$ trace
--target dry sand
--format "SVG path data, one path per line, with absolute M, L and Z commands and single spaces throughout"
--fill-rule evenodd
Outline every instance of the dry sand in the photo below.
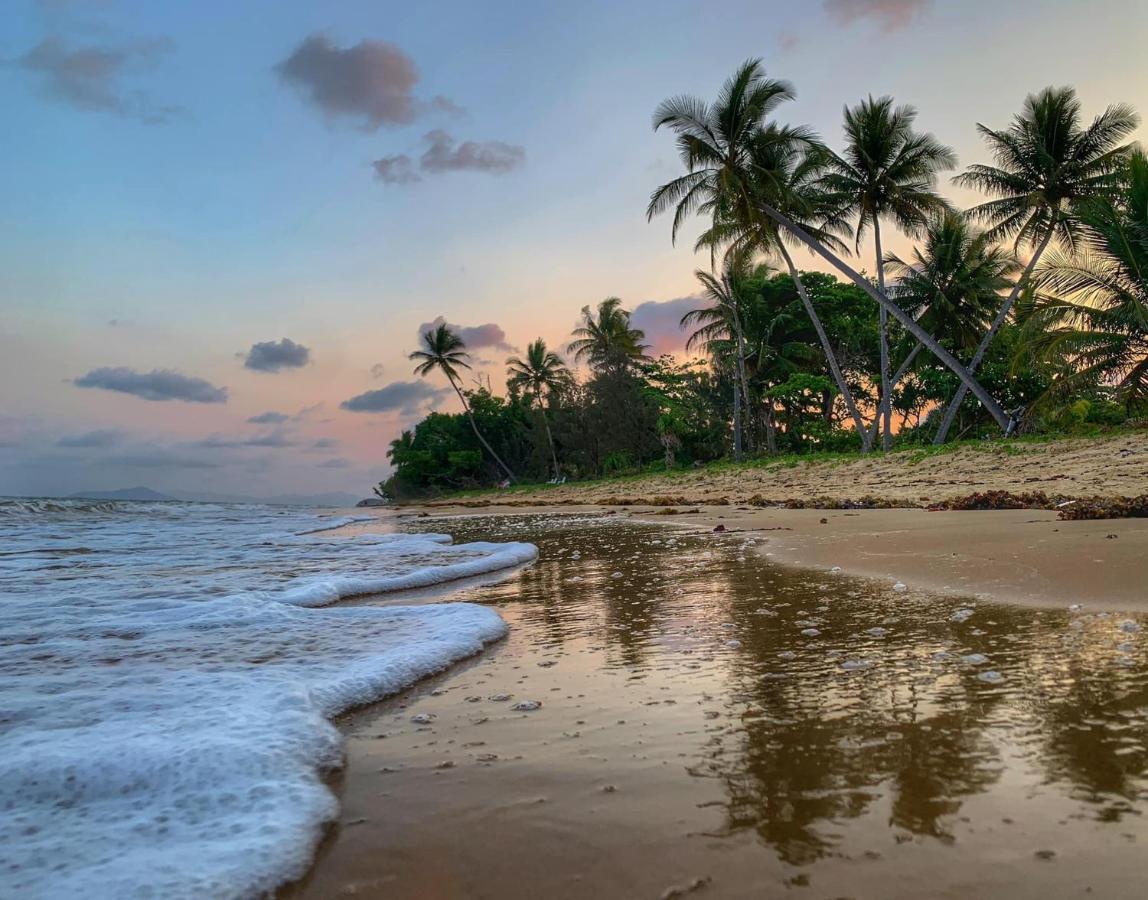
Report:
M 686 504 L 712 504 L 724 498 L 736 504 L 758 497 L 772 500 L 823 497 L 838 501 L 874 497 L 923 505 L 987 490 L 1042 491 L 1050 495 L 1074 497 L 1098 495 L 1132 497 L 1148 493 L 1148 432 L 1104 438 L 1076 439 L 1044 443 L 985 443 L 931 456 L 913 451 L 829 461 L 779 463 L 657 474 L 607 482 L 562 485 L 509 493 L 500 499 L 492 494 L 464 501 L 471 508 L 494 503 L 516 505 L 611 504 L 623 499 L 648 500 L 670 496 Z

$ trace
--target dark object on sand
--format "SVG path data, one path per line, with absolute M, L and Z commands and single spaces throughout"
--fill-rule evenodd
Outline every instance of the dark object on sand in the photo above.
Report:
M 1058 517 L 1063 520 L 1087 520 L 1125 518 L 1148 518 L 1148 493 L 1134 498 L 1083 498 L 1060 508 Z
M 713 530 L 714 533 L 725 533 L 727 530 L 725 525 L 720 523 L 714 527 Z

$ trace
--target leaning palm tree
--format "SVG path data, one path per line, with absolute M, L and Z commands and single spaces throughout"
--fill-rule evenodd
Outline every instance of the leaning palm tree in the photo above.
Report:
M 1075 246 L 1080 208 L 1112 190 L 1130 146 L 1122 143 L 1136 128 L 1139 119 L 1129 105 L 1112 104 L 1086 128 L 1081 123 L 1081 105 L 1073 88 L 1048 88 L 1026 98 L 1023 110 L 1006 129 L 995 131 L 979 123 L 978 129 L 992 151 L 996 165 L 974 165 L 955 179 L 957 184 L 981 190 L 995 198 L 971 210 L 970 214 L 989 225 L 993 240 L 1013 239 L 1018 250 L 1025 244 L 1033 248 L 1030 262 L 1002 304 L 971 359 L 969 370 L 976 371 L 1045 250 L 1054 240 L 1070 251 Z M 934 442 L 943 444 L 966 394 L 962 385 L 950 403 Z
M 778 127 L 771 123 L 757 132 L 751 143 L 755 197 L 782 212 L 822 244 L 843 251 L 847 250 L 838 236 L 850 230 L 842 214 L 841 206 L 821 188 L 821 177 L 826 167 L 828 154 L 812 132 Z M 768 255 L 778 254 L 785 263 L 806 313 L 813 325 L 831 374 L 862 443 L 862 453 L 871 449 L 871 439 L 828 337 L 787 245 L 792 236 L 769 217 L 758 216 L 756 221 L 744 222 L 725 215 L 720 207 L 715 209 L 713 225 L 699 236 L 696 248 L 709 247 L 712 251 L 727 242 L 731 252 L 746 253 L 758 250 Z
M 879 289 L 796 222 L 764 200 L 754 186 L 757 182 L 750 152 L 753 138 L 779 103 L 794 96 L 788 83 L 766 78 L 759 60 L 749 60 L 725 83 L 713 105 L 686 95 L 665 100 L 654 113 L 654 128 L 668 127 L 675 132 L 678 151 L 686 173 L 654 190 L 647 208 L 648 219 L 668 210 L 674 210 L 672 232 L 674 237 L 685 220 L 694 214 L 711 215 L 720 207 L 729 218 L 753 224 L 760 217 L 767 218 L 828 262 L 873 299 L 964 382 L 1004 430 L 1009 424 L 1009 416 L 960 362 Z
M 1052 295 L 1037 298 L 1034 311 L 1021 326 L 1026 350 L 1044 358 L 1056 358 L 1068 361 L 1067 373 L 1052 389 L 1057 393 L 1099 383 L 1110 385 L 1129 408 L 1148 404 L 1148 159 L 1142 150 L 1134 150 L 1128 159 L 1126 184 L 1119 196 L 1095 200 L 1080 207 L 1075 256 L 1053 250 L 1046 257 L 1047 262 L 1036 270 L 1035 284 Z
M 419 361 L 414 373 L 424 377 L 437 370 L 443 373 L 458 396 L 477 439 L 511 481 L 515 480 L 514 474 L 493 449 L 479 430 L 467 398 L 461 388 L 459 369 L 470 369 L 469 358 L 463 339 L 445 324 L 441 324 L 436 328 L 422 333 L 423 349 L 409 353 L 409 359 Z
M 930 134 L 916 132 L 913 127 L 917 113 L 911 105 L 895 106 L 891 97 L 870 98 L 844 110 L 845 148 L 842 154 L 831 154 L 823 184 L 856 219 L 854 237 L 858 249 L 866 232 L 872 228 L 875 253 L 877 285 L 882 294 L 886 294 L 881 233 L 882 220 L 893 223 L 906 234 L 918 234 L 925 225 L 928 215 L 945 209 L 948 204 L 935 190 L 938 172 L 956 165 L 955 154 Z M 883 306 L 880 311 L 879 341 L 881 393 L 878 414 L 882 421 L 882 441 L 887 451 L 891 444 L 891 399 L 887 311 Z
M 550 451 L 555 480 L 560 477 L 560 469 L 544 401 L 545 396 L 552 398 L 572 383 L 572 375 L 561 357 L 553 351 L 549 350 L 541 337 L 528 345 L 525 359 L 514 357 L 507 359 L 509 373 L 508 386 L 522 390 L 530 394 L 541 415 Z
M 647 359 L 644 331 L 631 327 L 630 312 L 622 308 L 620 298 L 609 297 L 599 303 L 595 312 L 589 305 L 582 308 L 582 324 L 573 331 L 574 339 L 567 348 L 577 362 L 587 362 L 595 370 L 622 369 Z

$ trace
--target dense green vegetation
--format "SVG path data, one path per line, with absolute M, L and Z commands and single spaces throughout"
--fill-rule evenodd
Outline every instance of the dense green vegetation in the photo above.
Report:
M 1123 143 L 1138 123 L 1130 108 L 1114 104 L 1087 124 L 1073 90 L 1053 87 L 1031 96 L 1006 129 L 980 127 L 994 164 L 971 166 L 955 180 L 986 195 L 985 203 L 957 211 L 937 190 L 939 173 L 956 165 L 951 149 L 914 128 L 915 110 L 881 97 L 845 109 L 844 147 L 837 153 L 806 128 L 778 123 L 772 117 L 794 91 L 750 62 L 740 67 L 711 105 L 691 96 L 669 99 L 655 112 L 654 127 L 673 131 L 685 173 L 653 191 L 647 215 L 672 214 L 672 236 L 695 214 L 707 220 L 695 250 L 706 250 L 714 269 L 697 271 L 699 305 L 681 319 L 689 350 L 704 353 L 706 360 L 650 359 L 645 338 L 618 297 L 585 308 L 566 352 L 587 369 L 580 378 L 540 338 L 509 363 L 506 395 L 462 386 L 469 359 L 462 341 L 446 325 L 426 334 L 414 354 L 419 375 L 444 374 L 463 404 L 463 414 L 432 413 L 390 445 L 395 475 L 381 487 L 389 496 L 415 496 L 503 483 L 592 478 L 733 459 L 862 452 L 980 437 L 1059 434 L 1135 423 L 1148 407 L 1148 160 L 1137 146 Z M 796 246 L 807 246 L 843 276 L 798 271 L 791 254 Z M 882 252 L 882 229 L 895 228 L 917 242 L 906 258 Z M 871 237 L 872 278 L 843 261 Z

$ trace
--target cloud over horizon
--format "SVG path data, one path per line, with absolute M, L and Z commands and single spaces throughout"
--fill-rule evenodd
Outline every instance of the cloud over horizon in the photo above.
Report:
M 281 79 L 298 90 L 329 119 L 343 116 L 360 119 L 365 129 L 373 131 L 385 126 L 409 125 L 426 112 L 435 111 L 458 114 L 462 108 L 448 98 L 439 95 L 425 101 L 415 96 L 414 89 L 421 76 L 413 60 L 399 46 L 386 41 L 366 39 L 345 48 L 338 47 L 326 34 L 316 33 L 305 38 L 288 57 L 274 67 Z
M 705 301 L 696 295 L 690 295 L 665 301 L 647 301 L 640 304 L 632 311 L 631 324 L 645 332 L 651 355 L 655 356 L 665 353 L 684 354 L 688 332 L 680 328 L 680 320 L 687 312 L 705 305 Z
M 417 168 L 414 160 L 409 154 L 400 154 L 383 157 L 373 162 L 376 178 L 387 184 L 407 184 L 421 181 L 424 175 L 440 174 L 453 171 L 472 171 L 498 175 L 507 173 L 524 165 L 526 157 L 525 147 L 498 140 L 482 141 L 466 140 L 459 144 L 455 138 L 442 129 L 435 129 L 423 136 L 429 147 L 419 157 Z
M 156 104 L 143 90 L 127 88 L 122 82 L 129 73 L 153 69 L 160 59 L 174 49 L 174 42 L 167 38 L 136 41 L 117 46 L 112 44 L 69 47 L 59 37 L 47 37 L 14 61 L 17 66 L 39 77 L 41 89 L 45 95 L 63 104 L 82 111 L 111 113 L 149 124 L 165 124 L 182 111 L 179 107 Z
M 228 395 L 226 387 L 216 387 L 204 379 L 165 369 L 142 373 L 127 367 L 105 367 L 95 369 L 71 382 L 76 386 L 84 388 L 93 388 L 128 394 L 149 401 L 161 402 L 174 400 L 198 403 L 226 403 Z
M 340 408 L 354 412 L 397 412 L 405 416 L 422 414 L 426 409 L 450 394 L 450 390 L 445 388 L 435 388 L 426 381 L 396 381 L 382 388 L 362 393 L 343 402 Z
M 932 4 L 932 0 L 824 0 L 824 8 L 832 20 L 838 25 L 848 26 L 859 20 L 871 20 L 879 25 L 885 33 L 896 31 L 909 25 Z
M 310 349 L 287 338 L 283 338 L 279 341 L 267 341 L 253 344 L 246 355 L 244 364 L 245 368 L 261 372 L 276 373 L 285 368 L 299 368 L 305 366 L 310 360 Z

